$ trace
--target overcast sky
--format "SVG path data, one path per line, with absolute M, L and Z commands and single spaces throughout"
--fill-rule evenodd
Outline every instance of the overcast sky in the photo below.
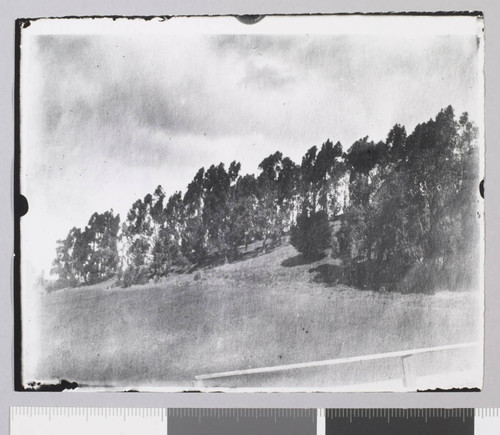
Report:
M 480 125 L 482 113 L 477 36 L 454 36 L 320 35 L 136 35 L 129 35 L 49 35 L 35 36 L 24 41 L 21 95 L 22 122 L 22 190 L 28 198 L 30 210 L 22 223 L 24 273 L 39 274 L 43 268 L 47 274 L 55 254 L 56 240 L 65 237 L 71 226 L 83 227 L 93 212 L 114 209 L 124 219 L 131 204 L 161 184 L 168 194 L 183 190 L 200 167 L 220 162 L 241 161 L 243 173 L 254 173 L 260 160 L 278 149 L 298 163 L 307 149 L 328 139 L 340 141 L 346 150 L 359 138 L 367 135 L 374 140 L 383 140 L 394 123 L 404 124 L 410 133 L 416 124 L 435 116 L 440 109 L 450 104 L 459 112 L 468 111 Z

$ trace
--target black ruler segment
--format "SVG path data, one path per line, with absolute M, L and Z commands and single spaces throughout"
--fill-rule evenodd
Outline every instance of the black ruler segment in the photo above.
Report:
M 474 409 L 331 409 L 326 411 L 325 435 L 390 435 L 394 434 L 415 435 L 452 435 L 474 435 Z
M 317 409 L 168 409 L 168 435 L 219 435 L 223 434 L 254 435 L 316 435 L 317 428 L 316 423 Z

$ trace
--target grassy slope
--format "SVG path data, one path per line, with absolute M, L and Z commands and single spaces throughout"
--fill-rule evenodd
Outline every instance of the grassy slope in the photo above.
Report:
M 202 270 L 200 279 L 195 281 L 193 274 L 171 276 L 161 283 L 124 289 L 106 289 L 104 285 L 86 288 L 62 290 L 42 297 L 41 341 L 44 355 L 37 369 L 40 379 L 63 378 L 90 384 L 146 385 L 158 382 L 166 386 L 190 386 L 195 374 L 317 360 L 477 340 L 479 336 L 478 327 L 477 294 L 441 292 L 435 295 L 416 295 L 384 294 L 316 283 L 311 269 L 334 260 L 327 258 L 315 263 L 284 267 L 282 262 L 298 255 L 294 248 L 287 244 L 268 253 L 240 262 Z M 340 367 L 328 377 L 330 384 L 372 380 L 374 371 L 364 380 L 363 366 L 346 371 Z M 295 385 L 298 374 L 289 372 L 268 380 L 269 386 L 279 383 Z M 392 373 L 395 368 L 384 362 L 379 371 Z M 325 382 L 324 372 L 317 380 L 313 376 L 305 383 Z M 261 378 L 258 385 L 266 384 Z

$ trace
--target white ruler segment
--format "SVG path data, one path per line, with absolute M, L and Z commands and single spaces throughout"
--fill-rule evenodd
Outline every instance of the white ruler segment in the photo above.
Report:
M 55 407 L 12 407 L 10 415 L 10 435 L 65 435 L 69 434 L 76 435 L 98 435 L 102 434 L 117 435 L 163 435 L 167 434 L 167 408 L 87 408 L 81 407 L 77 408 Z
M 474 429 L 474 435 L 498 435 L 500 432 L 500 417 L 499 408 L 479 408 L 475 410 Z
M 316 422 L 317 428 L 316 434 L 319 435 L 326 435 L 326 414 L 325 409 L 318 409 L 317 412 L 317 418 Z

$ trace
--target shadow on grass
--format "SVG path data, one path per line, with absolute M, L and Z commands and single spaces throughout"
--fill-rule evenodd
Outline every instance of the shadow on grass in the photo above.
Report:
M 322 253 L 310 258 L 308 258 L 304 257 L 301 253 L 293 257 L 291 257 L 283 261 L 282 260 L 281 266 L 286 267 L 293 267 L 313 263 L 325 258 L 326 254 Z
M 241 247 L 238 257 L 232 260 L 232 262 L 244 261 L 250 258 L 254 258 L 260 255 L 264 255 L 273 252 L 277 247 L 282 246 L 279 244 L 272 245 L 267 245 L 264 247 L 260 246 L 253 249 L 254 250 L 249 250 Z
M 344 268 L 338 265 L 328 264 L 323 264 L 309 270 L 310 273 L 316 273 L 313 280 L 318 283 L 323 283 L 329 285 L 333 285 L 345 282 L 345 275 Z
M 186 271 L 182 271 L 179 273 L 184 273 L 186 272 L 190 274 L 198 271 L 202 269 L 208 269 L 221 266 L 225 264 L 232 264 L 244 261 L 273 252 L 276 248 L 280 246 L 278 243 L 274 245 L 267 245 L 264 247 L 261 246 L 251 249 L 240 247 L 237 256 L 231 258 L 215 253 L 208 254 L 206 258 L 202 262 L 193 264 Z

